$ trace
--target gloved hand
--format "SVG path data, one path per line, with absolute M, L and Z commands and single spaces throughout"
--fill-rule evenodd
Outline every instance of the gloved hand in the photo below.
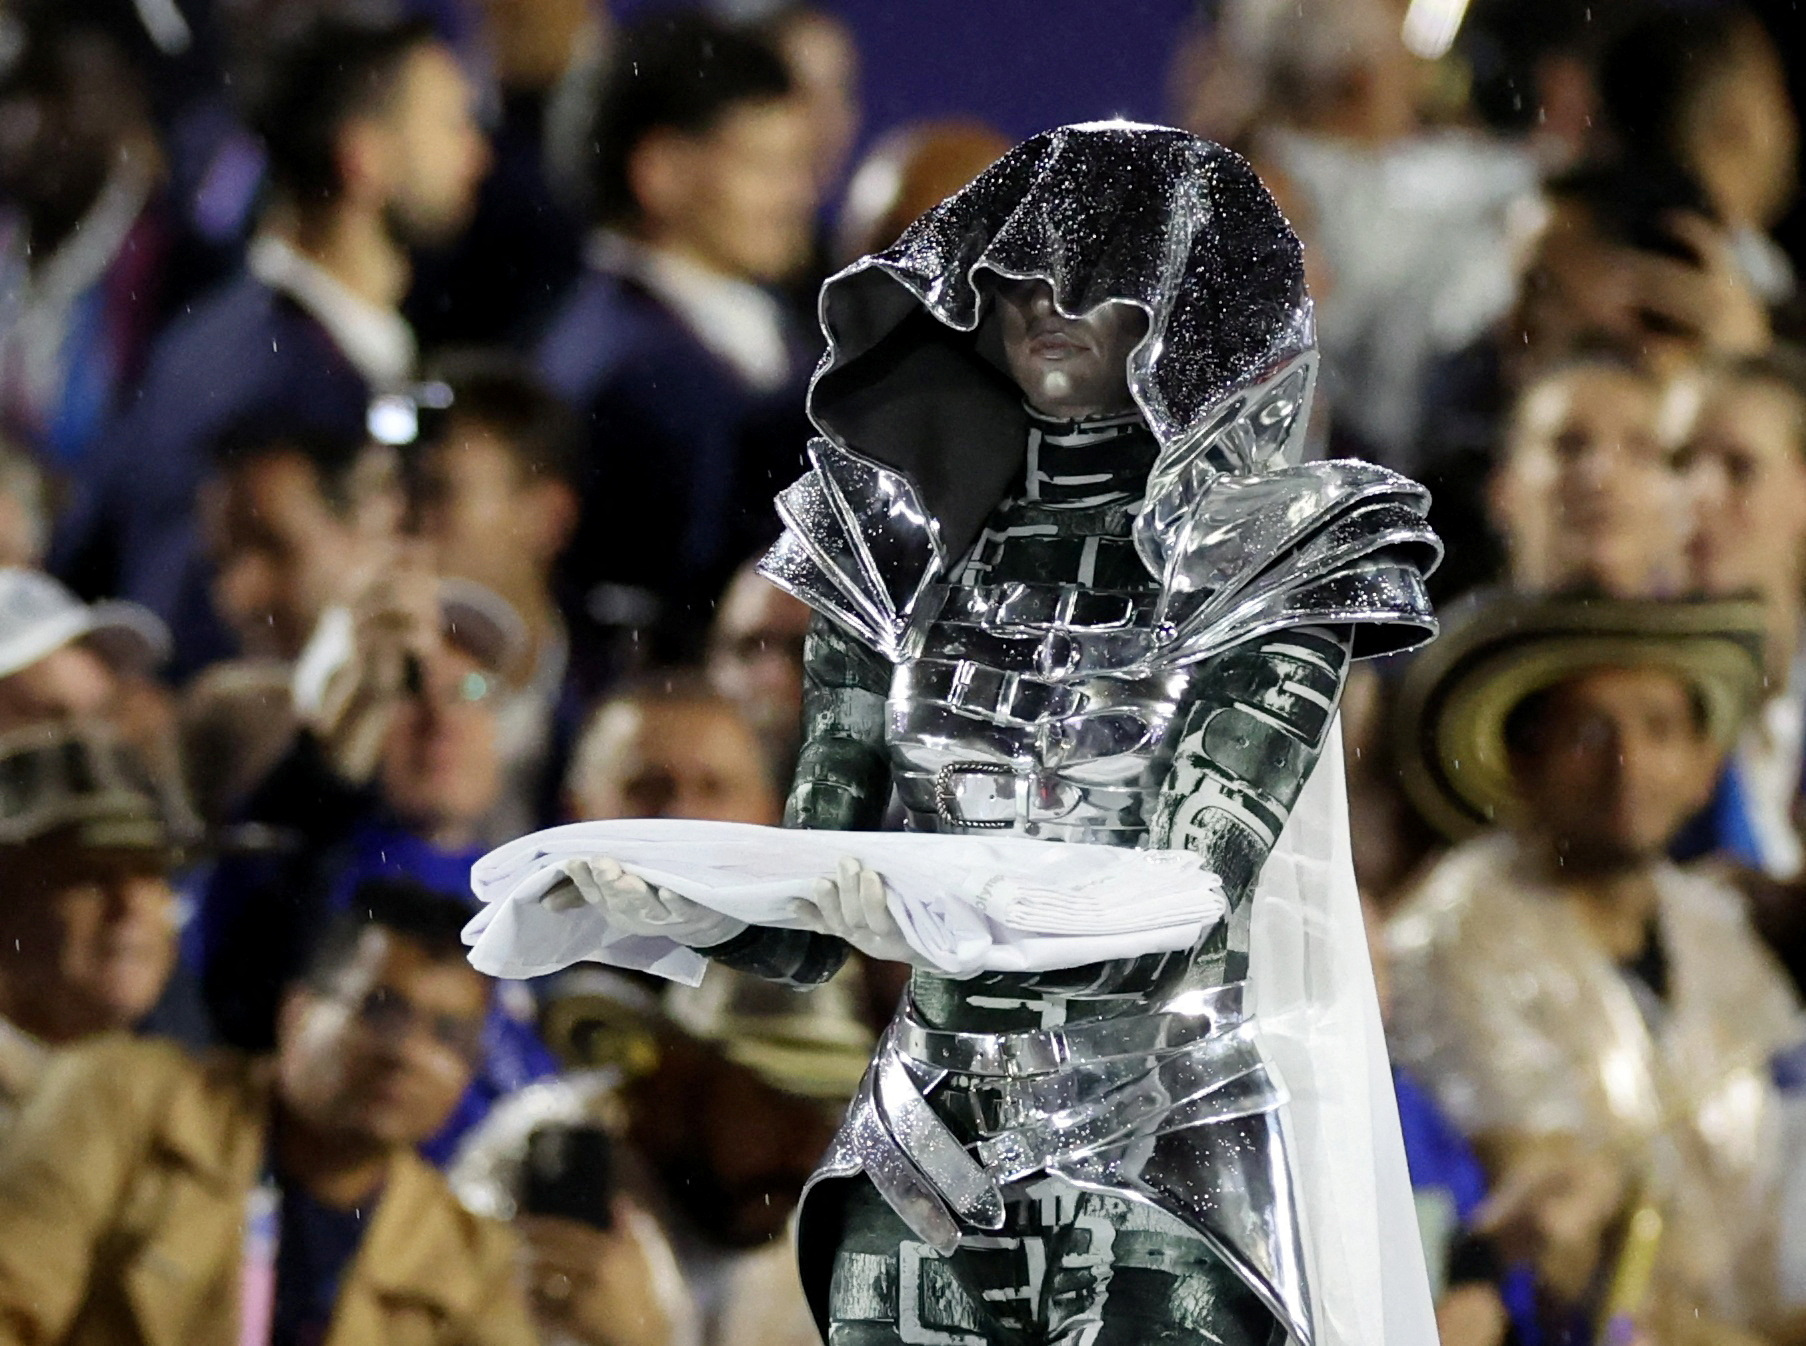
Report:
M 587 903 L 604 907 L 612 925 L 633 934 L 666 937 L 692 948 L 708 948 L 733 938 L 746 929 L 746 923 L 712 910 L 667 889 L 656 889 L 644 880 L 625 872 L 617 862 L 606 856 L 564 859 L 560 866 L 570 881 L 553 886 L 539 901 L 551 910 L 569 910 Z
M 839 937 L 864 954 L 883 961 L 914 962 L 917 956 L 888 910 L 883 877 L 877 872 L 862 866 L 855 857 L 843 857 L 834 875 L 816 881 L 812 900 L 820 919 L 815 929 Z

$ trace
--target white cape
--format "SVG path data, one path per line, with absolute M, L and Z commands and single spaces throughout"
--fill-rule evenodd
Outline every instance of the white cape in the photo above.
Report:
M 1317 1346 L 1437 1346 L 1438 1338 L 1351 853 L 1344 763 L 1339 726 L 1309 777 L 1256 887 L 1249 981 L 1261 1048 L 1289 1090 L 1288 1121 L 1313 1294 Z

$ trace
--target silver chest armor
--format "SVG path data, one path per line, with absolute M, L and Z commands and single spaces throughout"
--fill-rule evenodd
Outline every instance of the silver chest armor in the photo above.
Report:
M 950 832 L 1004 830 L 1051 840 L 1130 846 L 1142 845 L 1155 795 L 1170 770 L 1181 718 L 1199 674 L 1197 665 L 1164 666 L 1158 661 L 1157 592 L 1099 591 L 1074 584 L 1005 583 L 950 586 L 933 594 L 935 614 L 921 632 L 920 654 L 897 664 L 885 712 L 895 783 L 914 829 Z
M 1143 587 L 1104 588 L 1061 582 L 961 582 L 908 478 L 824 439 L 809 448 L 814 468 L 777 499 L 787 529 L 761 565 L 762 573 L 835 621 L 894 666 L 884 729 L 898 790 L 914 828 L 940 831 L 1007 830 L 1052 840 L 1143 845 L 1153 798 L 1171 766 L 1182 719 L 1207 659 L 1244 642 L 1296 626 L 1348 624 L 1355 628 L 1357 657 L 1418 642 L 1432 627 L 1422 581 L 1440 551 L 1422 518 L 1428 499 L 1421 487 L 1381 467 L 1353 461 L 1319 462 L 1259 473 L 1221 474 L 1196 457 L 1181 470 L 1157 474 L 1133 518 L 1134 546 L 1145 567 Z

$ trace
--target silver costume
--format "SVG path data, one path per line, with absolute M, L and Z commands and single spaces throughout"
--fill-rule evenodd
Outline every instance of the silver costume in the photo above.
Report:
M 1250 897 L 1262 863 L 1331 727 L 1347 659 L 1411 646 L 1434 632 L 1422 579 L 1439 557 L 1420 486 L 1358 461 L 1299 463 L 1317 361 L 1296 242 L 1245 162 L 1217 146 L 1165 129 L 1106 124 L 1053 131 L 1021 146 L 879 253 L 829 281 L 821 305 L 831 345 L 811 389 L 811 470 L 778 499 L 786 530 L 761 569 L 824 615 L 811 638 L 808 735 L 787 821 L 796 826 L 871 826 L 874 793 L 893 784 L 913 830 L 1005 830 L 1051 841 L 1193 848 L 1224 878 L 1231 916 L 1195 950 L 1055 973 L 954 983 L 919 973 L 805 1202 L 801 1256 L 820 1320 L 840 1322 L 848 1293 L 814 1216 L 827 1181 L 864 1175 L 920 1241 L 944 1256 L 1002 1228 L 1047 1178 L 1143 1210 L 1202 1239 L 1295 1341 L 1313 1341 L 1311 1298 L 1287 1152 L 1284 1091 L 1259 1052 L 1244 1004 Z M 1147 313 L 1150 332 L 1130 360 L 1133 424 L 1044 423 L 995 377 L 983 291 L 985 275 L 1046 280 L 1067 315 L 1126 300 Z M 1132 453 L 1135 433 L 1149 441 L 1129 484 L 1071 466 Z M 968 1306 L 919 1339 L 979 1342 L 988 1334 Z

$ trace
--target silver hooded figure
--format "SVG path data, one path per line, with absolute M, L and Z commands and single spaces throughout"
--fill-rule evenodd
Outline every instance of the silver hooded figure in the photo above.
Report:
M 911 226 L 894 247 L 856 263 L 825 283 L 820 318 L 830 344 L 811 385 L 811 469 L 777 500 L 785 531 L 760 569 L 819 613 L 808 644 L 805 743 L 785 819 L 790 826 L 875 828 L 895 792 L 912 830 L 1010 832 L 1043 840 L 1197 850 L 1224 881 L 1230 915 L 1194 949 L 1043 973 L 952 979 L 919 970 L 801 1213 L 800 1258 L 818 1320 L 832 1343 L 1172 1339 L 1318 1342 L 1283 1088 L 1260 1048 L 1246 993 L 1256 881 L 1313 764 L 1328 743 L 1349 659 L 1408 648 L 1435 633 L 1423 580 L 1441 556 L 1418 484 L 1362 461 L 1303 461 L 1317 359 L 1298 241 L 1250 167 L 1232 152 L 1176 130 L 1107 122 L 1061 128 L 1025 142 Z M 1075 418 L 1035 402 L 1004 315 L 1039 296 L 1054 328 L 1126 306 L 1136 314 L 1123 406 Z M 754 929 L 710 956 L 800 984 L 830 975 L 839 955 L 816 936 Z

